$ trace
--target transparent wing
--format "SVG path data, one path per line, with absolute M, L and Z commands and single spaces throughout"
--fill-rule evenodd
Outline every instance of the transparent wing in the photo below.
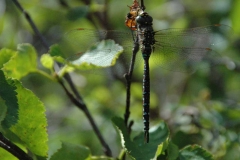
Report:
M 210 48 L 214 45 L 220 43 L 225 40 L 224 33 L 231 32 L 232 28 L 228 26 L 219 24 L 215 25 L 186 29 L 169 29 L 157 31 L 155 34 L 155 39 L 157 42 L 155 43 L 154 52 L 151 57 L 153 61 L 163 68 L 174 71 L 185 72 L 191 72 L 199 68 L 203 68 L 199 62 L 208 61 L 209 65 L 213 65 L 209 60 L 220 56 L 219 54 Z M 191 64 L 192 68 L 190 66 Z
M 155 35 L 155 39 L 157 42 L 156 44 L 164 46 L 171 46 L 176 47 L 174 46 L 181 47 L 186 47 L 207 48 L 213 45 L 221 42 L 224 38 L 222 33 L 226 33 L 230 30 L 232 30 L 232 28 L 226 25 L 217 24 L 215 25 L 206 26 L 202 27 L 199 27 L 187 29 L 169 29 L 156 31 Z
M 68 32 L 64 35 L 62 40 L 64 47 L 71 48 L 73 48 L 76 53 L 73 54 L 85 53 L 90 47 L 99 43 L 103 40 L 111 39 L 115 41 L 117 43 L 123 46 L 129 46 L 133 44 L 131 33 L 131 32 L 118 31 L 114 30 L 110 31 L 102 30 L 94 30 L 90 29 L 78 28 L 79 29 L 75 29 Z M 113 49 L 112 47 L 111 50 Z
M 85 63 L 94 64 L 96 63 L 97 66 L 107 67 L 110 62 L 108 61 L 115 61 L 114 57 L 116 53 L 123 52 L 130 52 L 133 45 L 133 40 L 132 33 L 130 32 L 112 30 L 108 31 L 102 30 L 97 30 L 78 28 L 80 29 L 75 29 L 68 32 L 64 35 L 60 44 L 60 45 L 68 60 L 72 62 L 77 65 L 83 62 Z M 107 41 L 111 39 L 114 40 L 115 43 L 112 43 L 113 41 Z M 122 51 L 119 45 L 123 46 Z
M 153 55 L 149 58 L 152 58 L 154 62 L 157 62 L 158 66 L 168 70 L 180 72 L 193 72 L 198 69 L 203 69 L 207 66 L 202 66 L 202 61 L 208 62 L 208 66 L 209 68 L 210 66 L 209 65 L 213 65 L 211 61 L 210 61 L 212 57 L 220 56 L 218 53 L 213 50 L 209 48 L 194 48 L 180 47 L 166 46 L 162 45 L 164 46 L 158 46 L 152 54 Z
M 155 49 L 150 58 L 159 66 L 163 68 L 168 69 L 174 71 L 186 71 L 185 67 L 189 64 L 200 65 L 201 61 L 218 56 L 220 56 L 216 52 L 209 48 L 218 43 L 224 40 L 223 33 L 227 33 L 232 28 L 225 25 L 216 25 L 201 27 L 186 29 L 172 29 L 160 30 L 155 32 L 155 38 L 156 42 L 154 46 Z M 123 47 L 123 53 L 118 61 L 125 63 L 125 66 L 128 66 L 131 58 L 132 49 L 133 45 L 133 39 L 136 34 L 131 32 L 124 31 L 110 30 L 111 31 L 99 30 L 101 31 L 96 30 L 79 28 L 72 30 L 64 35 L 61 45 L 66 56 L 71 60 L 76 60 L 83 56 L 85 62 L 86 59 L 90 61 L 90 62 L 95 61 L 100 66 L 104 66 L 112 58 L 114 53 L 119 52 L 118 45 L 102 43 L 102 40 L 112 39 Z M 138 65 L 142 58 L 139 52 L 135 63 Z M 87 54 L 87 56 L 83 53 L 89 53 L 89 50 L 91 54 Z M 73 61 L 74 63 L 78 63 L 78 61 Z

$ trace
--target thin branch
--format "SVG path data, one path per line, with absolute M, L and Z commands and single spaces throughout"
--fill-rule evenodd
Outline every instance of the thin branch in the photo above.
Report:
M 32 160 L 32 158 L 27 155 L 24 151 L 7 139 L 7 137 L 6 139 L 0 131 L 0 147 L 4 149 L 16 157 L 21 160 Z
M 109 147 L 106 143 L 101 134 L 89 111 L 88 111 L 87 107 L 78 91 L 77 90 L 69 74 L 65 74 L 64 77 L 71 89 L 75 95 L 75 97 L 71 94 L 60 80 L 58 81 L 63 88 L 70 99 L 76 106 L 84 112 L 93 128 L 102 145 L 105 149 L 105 154 L 108 156 L 112 156 L 111 151 Z M 48 50 L 49 49 L 49 45 L 45 39 L 41 34 L 33 21 L 30 16 L 23 8 L 17 0 L 13 0 L 13 2 L 24 14 L 27 20 L 34 31 L 38 36 L 42 42 L 44 47 Z
M 141 0 L 141 9 L 144 11 L 146 8 L 144 4 L 144 0 Z
M 125 125 L 128 127 L 128 121 L 130 114 L 130 106 L 131 90 L 131 83 L 132 75 L 135 63 L 136 56 L 138 51 L 139 51 L 139 48 L 138 37 L 136 37 L 134 44 L 132 55 L 132 57 L 128 73 L 125 75 L 126 83 L 126 108 L 124 116 Z M 130 132 L 130 127 L 129 130 Z M 134 38 L 134 35 L 133 36 Z
M 102 145 L 105 149 L 105 151 L 104 151 L 107 156 L 112 156 L 112 155 L 111 151 L 109 147 L 106 143 L 99 130 L 87 107 L 83 101 L 79 101 L 69 92 L 64 84 L 61 79 L 57 76 L 58 81 L 63 88 L 70 99 L 77 107 L 85 113 L 91 124 L 96 134 Z
M 134 68 L 135 61 L 137 52 L 139 51 L 139 44 L 138 40 L 139 40 L 137 35 L 134 34 L 136 33 L 132 31 L 137 29 L 135 25 L 136 21 L 135 18 L 137 17 L 131 17 L 127 16 L 126 19 L 125 23 L 131 30 L 133 40 L 134 44 L 132 51 L 132 55 L 128 72 L 129 73 L 125 74 L 126 84 L 126 107 L 124 116 L 124 120 L 125 124 L 128 129 L 128 133 L 130 134 L 132 125 L 133 125 L 133 121 L 129 122 L 131 123 L 129 125 L 128 122 L 130 115 L 130 105 L 131 91 L 131 87 L 132 75 Z M 136 16 L 135 14 L 138 14 L 139 5 L 138 1 L 134 0 L 134 1 L 131 7 L 130 8 L 130 13 L 127 14 L 132 16 Z M 134 26 L 129 26 L 128 23 L 129 19 L 131 21 L 131 25 L 134 24 Z M 132 15 L 132 13 L 136 13 L 134 14 Z
M 20 9 L 26 18 L 33 30 L 37 36 L 38 36 L 41 41 L 43 45 L 47 50 L 49 49 L 49 45 L 45 39 L 41 34 L 37 28 L 35 24 L 28 13 L 25 11 L 18 1 L 19 0 L 12 0 L 15 5 Z

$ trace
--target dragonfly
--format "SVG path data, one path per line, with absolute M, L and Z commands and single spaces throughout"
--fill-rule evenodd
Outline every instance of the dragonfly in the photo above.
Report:
M 75 65 L 77 65 L 84 62 L 83 57 L 91 63 L 95 61 L 103 66 L 107 63 L 107 61 L 113 57 L 112 54 L 123 51 L 123 55 L 132 55 L 133 39 L 137 39 L 140 46 L 140 50 L 142 57 L 144 63 L 143 74 L 143 113 L 144 133 L 145 141 L 149 143 L 149 119 L 150 97 L 150 85 L 149 62 L 150 57 L 158 66 L 171 71 L 186 72 L 194 72 L 196 68 L 187 66 L 189 63 L 199 67 L 202 61 L 206 61 L 220 55 L 209 47 L 221 42 L 223 33 L 231 29 L 229 26 L 221 24 L 210 25 L 208 26 L 184 29 L 178 29 L 174 28 L 172 29 L 154 30 L 152 26 L 153 20 L 151 16 L 147 12 L 136 10 L 132 13 L 139 12 L 135 15 L 128 14 L 129 21 L 129 25 L 133 24 L 129 31 L 111 30 L 98 30 L 82 28 L 74 29 L 65 34 L 64 38 L 71 47 L 65 47 L 72 49 L 66 52 L 78 55 L 76 60 L 70 62 Z M 108 45 L 113 42 L 107 40 L 113 40 L 118 45 Z M 90 50 L 91 54 L 84 55 Z

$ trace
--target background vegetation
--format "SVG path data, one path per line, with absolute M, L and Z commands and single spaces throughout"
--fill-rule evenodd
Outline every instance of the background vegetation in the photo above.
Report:
M 212 153 L 216 159 L 222 159 L 231 160 L 240 159 L 240 138 L 239 134 L 240 122 L 240 107 L 239 102 L 240 88 L 239 59 L 240 41 L 239 37 L 240 31 L 240 0 L 203 0 L 199 1 L 181 0 L 152 0 L 145 2 L 146 10 L 154 19 L 154 26 L 155 30 L 171 28 L 189 28 L 217 24 L 225 24 L 232 27 L 234 32 L 228 34 L 223 42 L 217 45 L 215 49 L 221 56 L 219 65 L 190 74 L 168 71 L 151 64 L 151 105 L 150 122 L 152 126 L 163 120 L 168 124 L 173 142 L 180 148 L 190 144 L 199 144 Z M 18 0 L 33 19 L 36 25 L 45 38 L 47 42 L 51 44 L 58 43 L 64 33 L 76 28 L 88 28 L 114 30 L 126 30 L 124 23 L 125 17 L 129 10 L 127 6 L 132 4 L 132 0 L 105 0 L 96 0 L 92 1 L 78 0 Z M 33 73 L 21 79 L 24 86 L 34 92 L 46 106 L 48 120 L 49 144 L 50 148 L 49 155 L 53 154 L 61 145 L 61 141 L 80 144 L 90 147 L 93 155 L 103 155 L 102 148 L 91 126 L 83 113 L 72 104 L 59 84 Z M 111 118 L 115 116 L 123 117 L 125 110 L 126 93 L 124 79 L 119 76 L 103 76 L 96 74 L 82 74 L 71 73 L 72 78 L 94 118 L 115 157 L 120 153 L 120 140 L 111 122 Z M 39 56 L 47 51 L 32 30 L 23 14 L 16 7 L 11 0 L 0 0 L 0 48 L 8 48 L 16 50 L 17 43 L 30 43 L 35 46 Z M 134 71 L 131 100 L 131 120 L 134 120 L 133 135 L 142 130 L 142 66 L 138 66 Z M 39 68 L 49 72 L 40 65 Z

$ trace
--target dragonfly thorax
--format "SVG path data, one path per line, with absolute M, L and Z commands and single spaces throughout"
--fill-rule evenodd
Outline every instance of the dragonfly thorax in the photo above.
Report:
M 138 16 L 137 17 L 136 19 L 138 31 L 137 32 L 139 39 L 139 43 L 141 46 L 142 55 L 145 60 L 149 58 L 153 50 L 155 42 L 156 42 L 154 37 L 155 33 L 152 27 L 152 22 L 153 20 L 151 16 L 149 16 L 145 11 Z
M 141 41 L 141 44 L 144 45 L 150 46 L 155 44 L 155 40 L 154 38 L 155 32 L 154 32 L 152 27 L 150 26 L 151 27 L 147 27 L 143 29 L 142 30 L 140 34 L 141 36 L 140 35 L 141 39 L 140 37 Z

